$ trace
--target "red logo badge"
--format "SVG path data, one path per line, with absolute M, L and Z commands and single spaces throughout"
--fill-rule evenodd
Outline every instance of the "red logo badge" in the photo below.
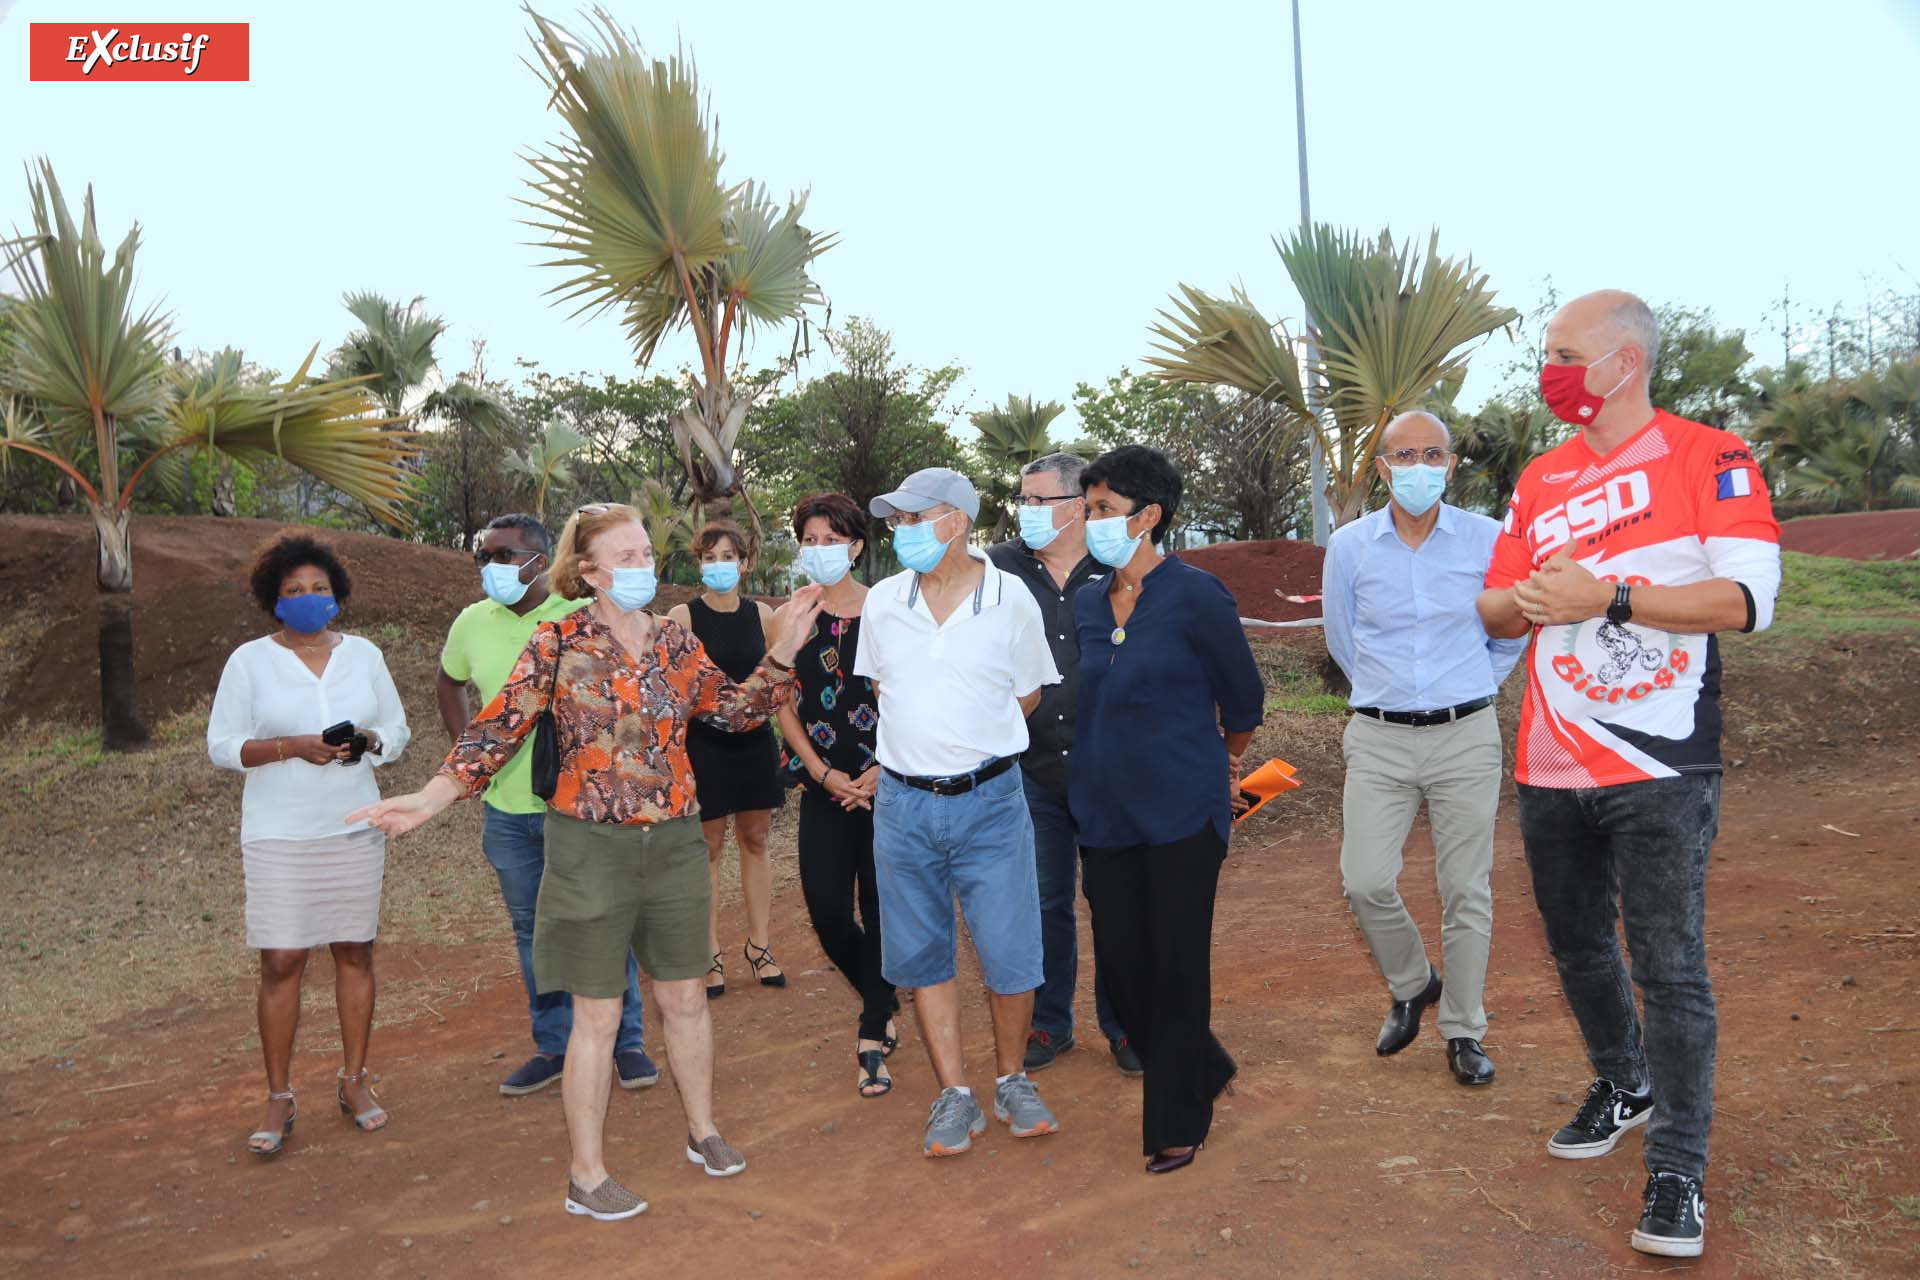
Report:
M 249 23 L 141 22 L 137 23 L 30 23 L 30 78 L 34 81 L 243 81 L 249 80 Z

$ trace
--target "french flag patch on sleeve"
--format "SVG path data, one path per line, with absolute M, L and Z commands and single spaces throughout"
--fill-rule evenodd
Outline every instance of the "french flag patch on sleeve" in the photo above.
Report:
M 1749 496 L 1754 492 L 1752 467 L 1740 466 L 1719 472 L 1717 476 L 1717 499 L 1724 500 Z

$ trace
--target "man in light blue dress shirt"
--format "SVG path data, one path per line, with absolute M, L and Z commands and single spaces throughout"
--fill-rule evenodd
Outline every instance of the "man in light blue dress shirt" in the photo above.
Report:
M 1323 573 L 1325 632 L 1329 652 L 1351 681 L 1353 715 L 1343 736 L 1346 762 L 1341 870 L 1345 892 L 1393 999 L 1375 1048 L 1381 1056 L 1397 1053 L 1416 1038 L 1424 1009 L 1436 1004 L 1450 1069 L 1463 1085 L 1491 1083 L 1495 1067 L 1482 1048 L 1487 1023 L 1482 997 L 1491 937 L 1493 828 L 1502 776 L 1502 743 L 1492 700 L 1525 648 L 1525 640 L 1491 640 L 1475 608 L 1500 527 L 1496 521 L 1440 501 L 1456 462 L 1444 424 L 1426 412 L 1410 412 L 1388 423 L 1375 464 L 1392 497 L 1388 505 L 1337 530 L 1328 545 Z M 1397 889 L 1404 843 L 1423 799 L 1433 834 L 1442 916 L 1443 982 Z

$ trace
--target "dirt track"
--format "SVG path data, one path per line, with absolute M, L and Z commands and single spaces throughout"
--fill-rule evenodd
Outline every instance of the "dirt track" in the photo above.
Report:
M 1118 1077 L 1101 1048 L 1082 1047 L 1040 1078 L 1066 1131 L 1020 1144 L 996 1127 L 969 1157 L 934 1164 L 917 1156 L 929 1075 L 912 1031 L 894 1061 L 899 1088 L 880 1102 L 854 1096 L 851 997 L 823 964 L 792 893 L 777 905 L 775 941 L 795 980 L 788 990 L 737 989 L 715 1006 L 721 1123 L 753 1163 L 738 1180 L 706 1180 L 683 1161 L 673 1085 L 614 1098 L 609 1163 L 654 1206 L 630 1224 L 595 1224 L 561 1214 L 566 1149 L 557 1092 L 508 1101 L 494 1085 L 526 1049 L 525 1016 L 508 941 L 486 948 L 388 947 L 380 959 L 388 974 L 428 967 L 468 994 L 426 1017 L 376 1033 L 375 1060 L 395 1123 L 385 1135 L 357 1135 L 331 1105 L 331 1029 L 312 1017 L 295 1064 L 303 1114 L 286 1156 L 262 1165 L 240 1151 L 261 1090 L 244 986 L 131 1019 L 92 1055 L 0 1076 L 10 1135 L 0 1160 L 0 1258 L 14 1274 L 403 1276 L 554 1275 L 566 1267 L 698 1266 L 732 1275 L 959 1275 L 1042 1266 L 1076 1277 L 1128 1270 L 1235 1275 L 1600 1275 L 1652 1269 L 1625 1244 L 1642 1176 L 1637 1138 L 1608 1160 L 1572 1165 L 1548 1159 L 1541 1144 L 1577 1101 L 1588 1075 L 1540 939 L 1509 814 L 1498 840 L 1496 937 L 1488 996 L 1499 1083 L 1473 1092 L 1450 1082 L 1434 1032 L 1392 1061 L 1370 1051 L 1384 1001 L 1338 893 L 1335 849 L 1319 839 L 1236 849 L 1223 883 L 1216 947 L 1216 1026 L 1245 1069 L 1195 1169 L 1161 1180 L 1140 1173 L 1137 1085 Z M 1917 1234 L 1888 1198 L 1920 1192 L 1916 1134 L 1915 902 L 1920 901 L 1920 785 L 1909 762 L 1867 784 L 1820 783 L 1813 792 L 1732 785 L 1711 882 L 1710 939 L 1723 1020 L 1708 1254 L 1702 1276 L 1915 1273 Z M 1431 933 L 1431 858 L 1417 829 L 1403 886 Z M 969 1058 L 984 1079 L 987 1031 L 982 1008 L 968 1002 Z
M 1910 559 L 1920 555 L 1920 509 L 1910 509 L 1805 517 L 1785 522 L 1782 527 L 1782 544 L 1785 550 L 1871 561 Z

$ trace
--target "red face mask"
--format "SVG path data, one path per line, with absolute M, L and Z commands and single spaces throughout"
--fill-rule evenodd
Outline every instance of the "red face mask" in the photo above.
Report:
M 1623 377 L 1608 393 L 1597 395 L 1586 390 L 1586 377 L 1591 365 L 1555 364 L 1543 364 L 1540 374 L 1540 389 L 1547 408 L 1561 421 L 1578 426 L 1591 424 L 1608 397 L 1617 392 L 1627 379 Z M 1617 347 L 1592 363 L 1596 364 L 1618 352 Z

